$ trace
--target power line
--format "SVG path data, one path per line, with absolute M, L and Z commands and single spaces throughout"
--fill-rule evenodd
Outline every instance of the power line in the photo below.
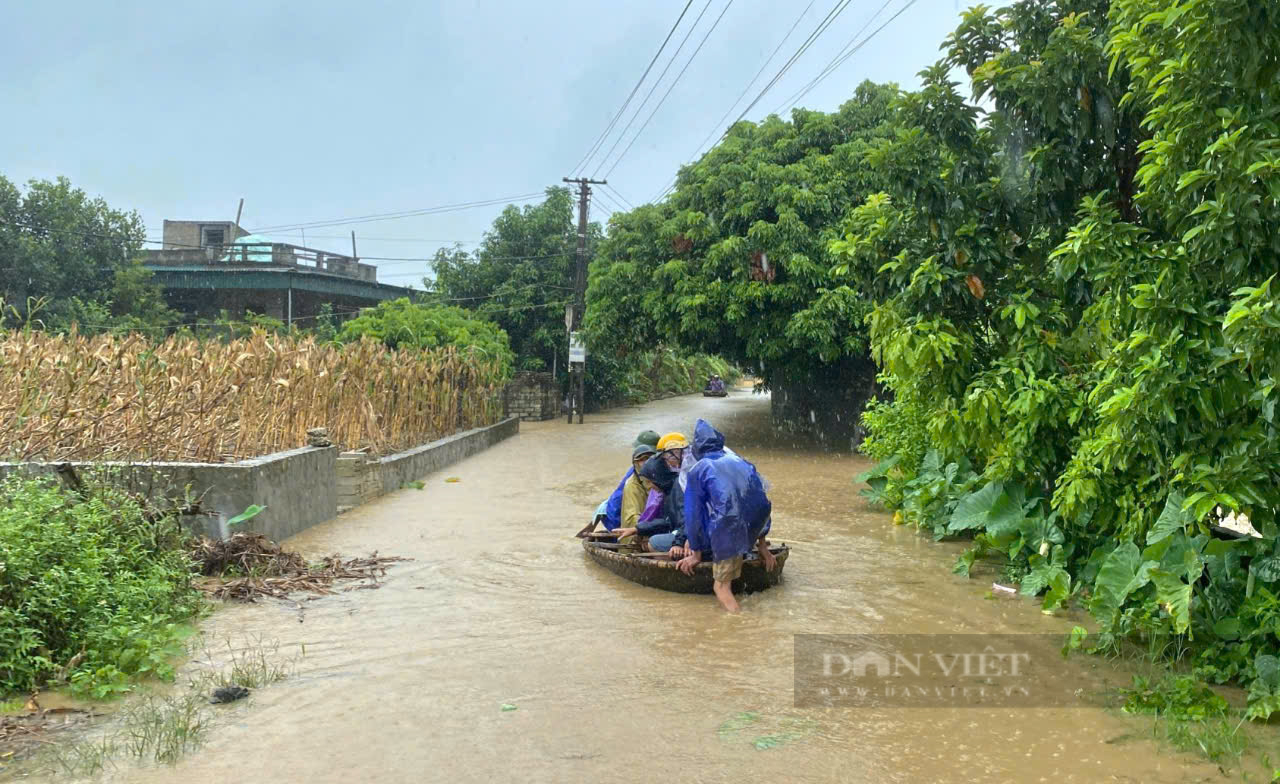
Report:
M 783 77 L 787 72 L 831 25 L 848 6 L 853 0 L 838 0 L 833 8 L 808 37 L 753 100 L 729 127 L 735 125 L 743 119 Z
M 744 118 L 831 25 L 853 0 L 838 0 L 834 6 L 751 102 L 733 122 L 724 127 L 719 139 L 725 138 L 729 130 Z M 791 35 L 795 28 L 804 17 L 813 3 L 811 1 L 791 27 L 762 67 L 748 84 L 746 88 L 718 123 L 717 127 L 722 126 L 725 119 L 748 92 Z M 665 196 L 673 191 L 678 183 L 678 174 L 666 188 L 653 199 L 654 203 L 660 202 Z M 699 151 L 717 130 L 713 126 L 712 130 L 699 146 Z
M 619 134 L 613 144 L 601 159 L 595 171 L 592 175 L 593 179 L 599 177 L 600 171 L 624 138 L 654 94 L 669 70 L 676 60 L 713 1 L 708 0 L 691 26 L 659 76 L 653 83 L 645 98 Z
M 567 252 L 553 254 L 539 255 L 495 256 L 476 256 L 477 260 L 493 261 L 506 260 L 541 260 L 566 257 L 573 254 Z M 365 256 L 361 255 L 360 260 L 371 260 L 391 262 L 427 262 L 434 261 L 437 257 L 391 257 Z M 471 254 L 478 254 L 480 251 L 472 251 Z
M 717 130 L 721 130 L 725 121 L 750 90 L 776 56 L 817 0 L 810 0 L 808 4 L 792 24 L 786 34 L 745 87 L 741 93 L 699 144 L 690 160 L 696 159 L 699 153 L 710 140 Z
M 573 171 L 580 171 L 603 143 L 629 105 L 660 56 L 692 4 L 694 0 L 688 0 L 684 8 L 668 33 L 660 47 L 653 57 L 622 105 L 609 122 L 604 131 L 597 139 L 580 162 L 570 170 Z
M 132 242 L 140 244 L 167 244 L 183 249 L 204 249 L 209 246 L 194 245 L 182 243 L 167 243 L 163 240 L 157 240 L 119 235 L 26 226 L 13 221 L 0 220 L 0 222 L 30 231 L 44 231 L 50 233 L 110 240 L 117 242 Z M 510 260 L 542 260 L 570 256 L 570 251 L 553 254 L 501 256 L 482 257 L 487 261 Z M 365 256 L 361 255 L 360 260 L 419 262 L 434 261 L 436 257 L 397 257 Z M 239 243 L 240 246 L 253 247 L 253 243 Z M 234 248 L 237 243 L 232 243 L 221 248 Z M 468 251 L 463 253 L 477 254 L 481 251 Z M 344 255 L 330 252 L 323 252 L 329 255 Z M 271 243 L 275 244 L 290 244 L 288 243 Z
M 412 210 L 385 213 L 322 221 L 267 226 L 251 230 L 252 233 L 281 232 L 307 228 L 354 224 L 397 219 L 464 210 L 504 203 L 526 201 L 544 196 L 540 191 L 521 195 L 488 199 Z
M 714 31 L 729 9 L 734 0 L 727 0 L 726 4 L 712 25 L 704 35 L 699 44 L 676 77 L 668 87 L 666 91 L 644 123 L 605 174 L 606 178 L 620 163 L 663 105 L 665 101 L 681 78 L 695 59 L 710 36 Z
M 360 242 L 374 241 L 397 242 L 453 244 L 481 244 L 484 240 L 437 239 L 414 237 L 380 237 L 359 235 Z M 349 234 L 339 235 L 311 234 L 310 237 L 325 239 L 349 239 Z M 292 236 L 291 232 L 266 231 L 264 232 L 256 232 L 269 236 Z
M 620 206 L 613 197 L 612 197 L 602 189 L 596 192 L 596 195 L 605 202 L 606 209 L 611 213 L 616 212 L 623 212 L 627 211 Z
M 778 108 L 775 113 L 791 106 L 801 100 L 820 83 L 837 70 L 846 61 L 855 54 L 882 30 L 909 9 L 918 0 L 909 0 L 902 8 L 868 36 L 855 44 L 858 38 L 885 10 L 891 4 L 892 0 L 887 0 L 880 8 L 855 35 L 846 46 L 828 65 L 820 74 Z
M 630 209 L 634 209 L 634 205 L 613 186 L 606 184 L 604 187 L 608 189 L 612 194 L 614 196 L 622 201 Z

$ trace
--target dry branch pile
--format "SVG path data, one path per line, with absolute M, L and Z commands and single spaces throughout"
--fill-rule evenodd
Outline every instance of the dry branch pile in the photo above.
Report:
M 338 580 L 360 580 L 365 582 L 344 589 L 349 590 L 379 588 L 378 578 L 385 575 L 388 565 L 412 559 L 397 557 L 381 557 L 375 552 L 369 557 L 344 560 L 339 555 L 331 555 L 310 566 L 298 553 L 284 551 L 264 535 L 252 533 L 238 533 L 226 540 L 201 539 L 194 546 L 191 555 L 202 575 L 214 578 L 200 583 L 199 588 L 215 599 L 252 602 L 262 595 L 284 599 L 291 593 L 304 591 L 319 594 L 332 594 L 331 586 Z M 229 574 L 234 575 L 229 579 L 219 579 Z
M 200 574 L 206 576 L 221 576 L 230 571 L 246 574 L 257 574 L 272 576 L 298 573 L 307 569 L 306 561 L 297 553 L 286 552 L 264 535 L 253 533 L 235 533 L 229 539 L 220 540 L 201 537 L 190 552 Z
M 0 460 L 143 460 L 225 462 L 307 445 L 307 429 L 324 426 L 335 444 L 385 454 L 498 420 L 502 371 L 498 363 L 454 349 L 393 351 L 370 339 L 338 348 L 306 338 L 259 335 L 230 341 L 203 341 L 175 336 L 155 345 L 142 335 L 84 337 L 32 331 L 0 333 Z

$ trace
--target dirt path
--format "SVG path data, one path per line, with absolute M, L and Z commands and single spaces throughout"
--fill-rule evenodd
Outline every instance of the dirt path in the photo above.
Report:
M 280 604 L 227 608 L 209 622 L 213 635 L 280 641 L 282 653 L 306 648 L 295 677 L 256 694 L 251 704 L 215 729 L 207 746 L 173 768 L 116 772 L 119 782 L 253 780 L 278 782 L 575 782 L 620 781 L 953 782 L 1182 782 L 1216 780 L 1217 767 L 1140 741 L 1114 742 L 1145 725 L 1091 708 L 981 709 L 801 709 L 793 706 L 793 634 L 811 633 L 1066 632 L 1076 619 L 1044 617 L 1029 602 L 985 600 L 991 579 L 966 581 L 948 573 L 956 548 L 928 542 L 865 506 L 850 482 L 864 462 L 777 443 L 767 426 L 768 400 L 740 392 L 723 401 L 689 397 L 589 417 L 586 425 L 567 427 L 562 420 L 523 426 L 519 436 L 426 481 L 426 490 L 402 490 L 287 542 L 307 554 L 380 552 L 416 558 L 392 569 L 383 588 L 308 601 L 305 617 Z M 783 587 L 744 599 L 742 616 L 726 616 L 709 597 L 667 594 L 629 584 L 590 563 L 570 536 L 614 485 L 627 463 L 630 441 L 641 429 L 687 429 L 698 415 L 713 420 L 774 484 L 774 536 L 794 546 Z M 1061 677 L 1093 688 L 1107 672 L 1099 661 L 1079 656 L 1063 663 Z

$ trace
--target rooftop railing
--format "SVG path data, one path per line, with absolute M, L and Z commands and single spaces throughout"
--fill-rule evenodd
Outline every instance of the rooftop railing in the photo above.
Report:
M 236 243 L 229 245 L 212 246 L 196 249 L 151 250 L 147 252 L 146 264 L 158 266 L 205 266 L 209 267 L 266 265 L 313 270 L 376 283 L 376 266 L 361 263 L 353 257 L 284 243 Z

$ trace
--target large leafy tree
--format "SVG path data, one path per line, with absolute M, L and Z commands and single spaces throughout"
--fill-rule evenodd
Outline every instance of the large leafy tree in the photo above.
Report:
M 498 323 L 509 337 L 520 369 L 550 370 L 555 363 L 563 367 L 567 353 L 565 306 L 571 300 L 576 247 L 576 203 L 567 188 L 548 187 L 543 203 L 521 207 L 508 206 L 494 222 L 477 251 L 441 250 L 433 261 L 433 288 L 440 302 L 464 307 Z M 588 242 L 595 244 L 601 233 L 598 224 L 589 225 Z
M 595 262 L 588 312 L 589 332 L 597 345 L 634 345 L 641 341 L 665 339 L 691 350 L 720 355 L 753 369 L 768 387 L 795 391 L 822 388 L 835 391 L 855 409 L 868 394 L 874 374 L 861 321 L 870 303 L 858 284 L 832 277 L 826 243 L 834 237 L 847 208 L 877 189 L 875 174 L 861 162 L 869 145 L 885 134 L 896 87 L 865 84 L 835 114 L 797 110 L 789 122 L 773 116 L 759 124 L 739 123 L 702 159 L 681 171 L 675 191 L 667 202 L 615 217 Z
M 1273 287 L 1280 247 L 1273 227 L 1280 216 L 1280 189 L 1273 171 L 1280 162 L 1280 12 L 1272 5 L 1236 0 L 1078 0 L 973 10 L 948 42 L 945 62 L 927 73 L 923 91 L 903 99 L 895 137 L 866 158 L 886 179 L 885 191 L 850 213 L 847 237 L 833 245 L 840 272 L 864 281 L 874 268 L 872 345 L 898 395 L 897 412 L 874 410 L 872 447 L 898 461 L 871 474 L 875 492 L 939 535 L 976 535 L 976 545 L 957 566 L 962 573 L 984 552 L 1002 552 L 1027 594 L 1045 593 L 1049 609 L 1084 590 L 1105 644 L 1131 633 L 1192 635 L 1199 673 L 1217 680 L 1240 678 L 1250 684 L 1250 716 L 1265 717 L 1280 708 L 1280 662 L 1274 622 L 1280 570 L 1275 508 L 1280 505 L 1275 379 L 1280 369 L 1280 305 Z M 1210 538 L 1209 525 L 1235 512 L 1247 514 L 1258 535 L 1242 542 Z M 966 67 L 979 97 L 995 107 L 983 120 L 944 77 L 947 67 Z M 927 430 L 913 429 L 908 412 L 927 420 Z
M 1128 78 L 1123 66 L 1112 72 L 1106 53 L 1106 0 L 1075 0 L 1051 5 L 1027 0 L 997 11 L 980 6 L 969 12 L 945 45 L 945 59 L 923 73 L 923 88 L 899 101 L 895 134 L 869 152 L 866 163 L 880 173 L 886 189 L 850 213 L 845 238 L 832 244 L 839 274 L 866 284 L 877 305 L 868 321 L 877 360 L 900 396 L 929 410 L 932 441 L 947 455 L 970 459 L 992 479 L 1036 483 L 1058 474 L 1070 456 L 1084 378 L 1097 356 L 1097 343 L 1078 329 L 1094 294 L 1087 276 L 1057 263 L 1050 253 L 1065 239 L 1082 196 L 1103 193 L 1117 212 L 1133 216 L 1133 179 L 1141 133 L 1133 109 L 1120 106 Z M 948 76 L 955 67 L 964 67 L 972 79 L 975 104 L 964 99 Z
M 169 322 L 173 317 L 140 261 L 145 229 L 137 213 L 113 209 L 102 198 L 91 198 L 64 178 L 51 181 L 33 180 L 23 190 L 0 175 L 0 294 L 8 318 L 21 322 L 33 318 L 50 327 L 65 328 L 75 321 L 85 328 L 104 326 L 136 326 Z

